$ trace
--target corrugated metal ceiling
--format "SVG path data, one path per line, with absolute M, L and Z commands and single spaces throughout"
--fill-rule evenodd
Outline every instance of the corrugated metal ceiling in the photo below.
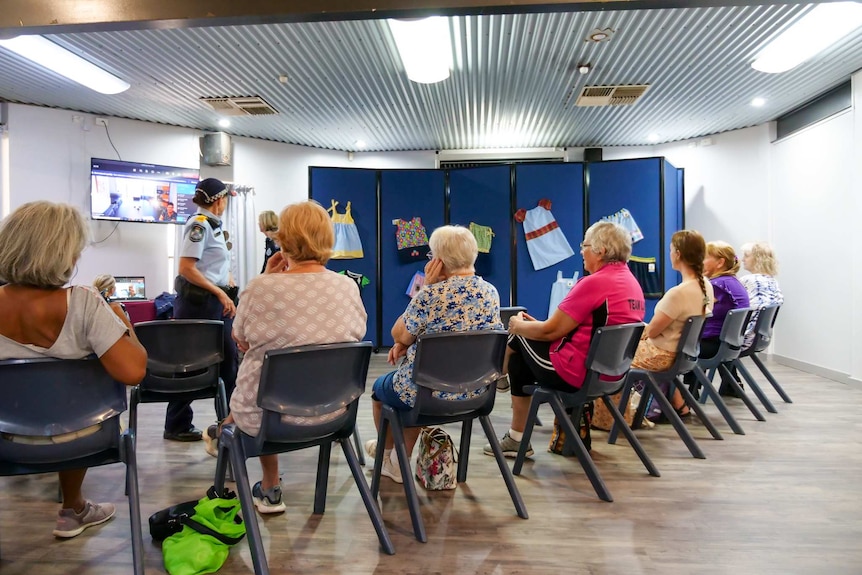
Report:
M 454 70 L 449 80 L 433 85 L 416 84 L 406 79 L 386 22 L 377 20 L 59 34 L 50 37 L 133 84 L 123 95 L 105 96 L 88 90 L 0 49 L 0 99 L 212 130 L 220 117 L 198 98 L 209 96 L 261 96 L 281 113 L 275 116 L 233 118 L 229 133 L 323 148 L 354 150 L 356 140 L 364 140 L 371 151 L 598 146 L 646 144 L 648 133 L 660 133 L 662 141 L 680 140 L 763 123 L 795 107 L 844 80 L 862 65 L 862 29 L 790 72 L 774 75 L 754 71 L 749 64 L 766 41 L 807 11 L 812 4 L 451 17 Z M 586 85 L 651 84 L 648 93 L 633 106 L 577 108 L 573 105 L 581 88 Z M 609 27 L 617 31 L 609 42 L 585 42 L 592 29 Z M 749 105 L 755 95 L 768 99 L 763 109 Z M 588 62 L 593 67 L 589 75 L 578 74 L 577 66 Z M 277 80 L 282 73 L 290 78 L 285 85 Z

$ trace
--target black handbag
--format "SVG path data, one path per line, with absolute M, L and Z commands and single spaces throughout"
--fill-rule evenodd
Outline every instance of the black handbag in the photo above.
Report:
M 154 541 L 160 542 L 172 535 L 181 531 L 185 525 L 204 535 L 210 535 L 226 545 L 234 545 L 243 539 L 226 536 L 199 523 L 192 518 L 195 513 L 195 507 L 200 500 L 193 500 L 174 505 L 156 512 L 149 517 L 149 528 L 151 536 Z M 212 500 L 220 497 L 213 486 L 207 490 L 207 497 Z M 220 498 L 227 499 L 236 499 L 236 493 L 226 489 Z M 237 515 L 235 519 L 237 523 L 241 523 L 242 519 Z

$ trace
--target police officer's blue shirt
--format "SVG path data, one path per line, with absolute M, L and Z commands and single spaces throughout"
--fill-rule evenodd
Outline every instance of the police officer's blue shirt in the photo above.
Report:
M 198 207 L 197 213 L 185 223 L 182 246 L 180 256 L 193 258 L 197 260 L 196 267 L 208 280 L 216 285 L 225 286 L 229 284 L 230 270 L 230 255 L 225 240 L 220 218 L 204 208 Z

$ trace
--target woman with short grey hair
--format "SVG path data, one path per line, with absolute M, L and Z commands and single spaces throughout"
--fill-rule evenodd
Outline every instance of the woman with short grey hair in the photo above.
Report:
M 587 247 L 595 254 L 603 254 L 602 258 L 603 262 L 627 262 L 631 255 L 632 247 L 631 234 L 619 225 L 609 222 L 598 222 L 587 228 L 582 246 Z
M 0 287 L 0 360 L 51 357 L 62 359 L 81 359 L 95 353 L 110 377 L 129 386 L 138 384 L 146 374 L 147 353 L 137 340 L 127 318 L 111 309 L 101 295 L 91 288 L 81 286 L 63 287 L 71 278 L 88 238 L 87 223 L 79 212 L 70 205 L 39 201 L 22 205 L 0 223 L 0 274 L 9 284 Z M 81 489 L 86 469 L 59 471 L 63 501 L 53 534 L 61 538 L 75 537 L 88 528 L 106 522 L 114 515 L 115 509 L 112 503 L 95 503 L 84 499 Z

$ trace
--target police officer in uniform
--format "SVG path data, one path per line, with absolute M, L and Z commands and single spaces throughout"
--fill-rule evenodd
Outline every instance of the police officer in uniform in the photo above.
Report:
M 179 266 L 179 273 L 175 282 L 177 297 L 174 308 L 174 317 L 178 319 L 211 319 L 224 321 L 224 359 L 220 367 L 220 374 L 224 382 L 229 402 L 236 381 L 238 357 L 236 345 L 231 336 L 233 319 L 236 311 L 236 289 L 230 271 L 230 257 L 221 218 L 227 207 L 229 196 L 234 195 L 219 179 L 207 178 L 197 184 L 193 201 L 198 207 L 197 212 L 185 223 Z M 176 441 L 198 441 L 202 439 L 202 432 L 192 426 L 193 413 L 189 401 L 176 401 L 168 403 L 163 438 Z

